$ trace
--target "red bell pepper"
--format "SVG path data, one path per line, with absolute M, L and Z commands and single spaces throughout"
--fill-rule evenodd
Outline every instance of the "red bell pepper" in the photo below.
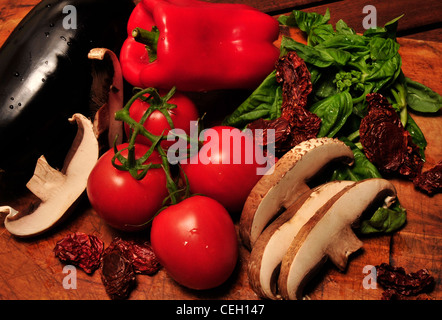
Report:
M 212 3 L 194 0 L 142 0 L 135 8 L 128 22 L 128 37 L 123 45 L 120 56 L 123 75 L 128 82 L 134 86 L 146 88 L 151 87 L 169 89 L 174 86 L 183 91 L 205 91 L 221 89 L 255 89 L 273 69 L 280 50 L 273 45 L 279 34 L 279 26 L 276 19 L 247 5 Z

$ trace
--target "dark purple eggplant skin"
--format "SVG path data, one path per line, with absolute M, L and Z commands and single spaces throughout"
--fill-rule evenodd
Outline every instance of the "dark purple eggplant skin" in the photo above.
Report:
M 118 54 L 123 42 L 127 36 L 127 22 L 134 7 L 133 0 L 43 0 L 31 10 L 13 31 L 0 49 L 0 168 L 4 174 L 16 177 L 20 180 L 27 181 L 32 175 L 38 158 L 43 154 L 51 166 L 60 169 L 77 131 L 76 125 L 69 123 L 68 119 L 76 112 L 92 118 L 94 112 L 90 108 L 92 76 L 92 62 L 87 56 L 90 49 L 97 47 L 109 48 Z M 64 19 L 72 24 L 72 11 L 63 13 L 63 8 L 68 5 L 75 6 L 77 29 L 66 28 L 62 25 Z

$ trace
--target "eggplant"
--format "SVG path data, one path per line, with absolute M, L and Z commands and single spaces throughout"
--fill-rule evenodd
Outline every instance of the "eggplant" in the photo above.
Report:
M 127 36 L 127 22 L 134 7 L 133 0 L 43 0 L 30 11 L 12 32 L 0 49 L 0 168 L 3 173 L 12 177 L 20 183 L 27 181 L 32 175 L 38 158 L 43 154 L 52 167 L 61 168 L 66 154 L 78 129 L 67 121 L 75 112 L 92 118 L 94 114 L 92 89 L 96 71 L 93 66 L 94 62 L 88 59 L 90 49 L 98 47 L 108 48 L 118 54 L 123 43 Z

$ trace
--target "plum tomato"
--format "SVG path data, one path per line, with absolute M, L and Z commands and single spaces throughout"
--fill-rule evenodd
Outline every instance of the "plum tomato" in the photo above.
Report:
M 190 121 L 197 121 L 199 117 L 198 111 L 192 100 L 182 93 L 176 91 L 173 96 L 166 102 L 177 106 L 168 111 L 175 128 L 184 130 L 189 136 L 190 132 Z M 166 118 L 159 110 L 155 110 L 144 123 L 144 127 L 151 133 L 158 136 L 161 135 L 167 135 L 171 128 Z M 146 111 L 150 107 L 149 103 L 140 99 L 136 99 L 130 107 L 129 112 L 130 117 L 136 121 L 139 122 Z M 151 146 L 151 141 L 147 138 L 141 135 L 137 135 L 136 142 Z M 166 149 L 172 145 L 175 141 L 162 140 L 161 146 Z M 128 125 L 125 123 L 125 133 L 129 136 L 131 131 Z M 164 92 L 160 92 L 160 95 L 165 96 Z M 145 97 L 149 97 L 148 93 Z
M 172 278 L 182 285 L 192 289 L 204 290 L 219 286 L 229 278 L 235 268 L 238 257 L 238 242 L 235 228 L 232 220 L 226 209 L 218 202 L 208 197 L 196 195 L 186 199 L 161 211 L 153 220 L 150 237 L 152 248 L 161 264 Z
M 254 142 L 253 136 L 244 134 L 239 129 L 227 126 L 216 126 L 203 131 L 204 139 L 203 146 L 198 153 L 184 162 L 181 162 L 181 166 L 188 179 L 191 192 L 205 195 L 214 199 L 221 203 L 230 213 L 236 213 L 241 211 L 246 200 L 251 190 L 261 177 L 257 170 L 261 166 L 256 160 L 254 148 L 258 147 Z M 230 139 L 230 143 L 226 143 L 226 139 Z
M 87 194 L 92 206 L 99 216 L 107 223 L 114 228 L 126 231 L 133 231 L 140 230 L 148 226 L 145 223 L 152 219 L 162 206 L 163 201 L 168 195 L 168 190 L 166 184 L 166 176 L 163 168 L 151 168 L 143 179 L 139 180 L 133 178 L 129 172 L 117 169 L 113 165 L 111 161 L 114 155 L 114 150 L 110 149 L 100 157 L 90 174 L 87 184 Z M 149 147 L 141 144 L 135 144 L 135 159 L 142 157 L 148 151 Z M 154 152 L 145 163 L 161 163 L 161 159 L 158 153 Z M 127 147 L 128 143 L 124 143 L 116 147 L 120 150 Z M 122 155 L 127 157 L 127 150 L 123 150 Z M 116 163 L 121 164 L 117 159 Z

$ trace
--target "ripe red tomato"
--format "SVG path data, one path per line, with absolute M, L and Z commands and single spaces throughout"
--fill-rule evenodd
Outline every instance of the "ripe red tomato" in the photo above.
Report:
M 179 283 L 189 288 L 196 289 L 209 289 L 218 286 L 226 281 L 232 273 L 236 265 L 238 257 L 238 240 L 233 222 L 229 214 L 223 206 L 213 199 L 202 196 L 193 196 L 167 208 L 159 213 L 152 222 L 151 235 L 151 245 L 161 264 L 172 278 Z
M 115 228 L 126 231 L 133 231 L 142 229 L 147 226 L 141 226 L 151 219 L 161 207 L 163 201 L 168 194 L 166 183 L 166 177 L 163 169 L 150 169 L 144 178 L 140 180 L 133 178 L 128 171 L 123 171 L 116 168 L 112 165 L 111 160 L 114 155 L 113 148 L 101 156 L 89 176 L 87 186 L 87 194 L 91 204 L 94 209 L 101 218 L 110 225 Z M 146 153 L 149 147 L 141 144 L 135 144 L 135 156 L 137 159 Z M 158 153 L 153 153 L 151 157 L 145 162 L 161 163 Z M 127 147 L 127 143 L 118 146 L 118 150 Z M 127 149 L 121 154 L 127 158 Z M 122 164 L 117 160 L 117 164 Z
M 176 105 L 178 107 L 168 110 L 175 128 L 184 130 L 189 136 L 190 132 L 190 121 L 197 121 L 199 117 L 197 109 L 192 100 L 182 93 L 176 92 L 168 101 L 168 103 Z M 162 134 L 167 135 L 171 128 L 165 116 L 160 111 L 155 110 L 144 123 L 144 127 L 151 133 L 158 136 Z M 129 114 L 135 121 L 139 122 L 142 117 L 150 106 L 148 103 L 140 99 L 134 101 L 129 110 Z M 137 135 L 136 142 L 145 144 L 150 146 L 151 142 L 149 139 L 141 135 Z M 173 141 L 162 140 L 161 146 L 166 149 L 175 142 Z M 125 131 L 128 136 L 131 130 L 127 124 L 125 124 Z
M 203 147 L 200 149 L 199 153 L 186 161 L 187 163 L 181 163 L 182 168 L 188 179 L 191 192 L 205 195 L 214 199 L 221 203 L 230 213 L 240 212 L 251 190 L 261 177 L 256 170 L 263 165 L 258 164 L 254 152 L 255 144 L 252 136 L 243 134 L 239 129 L 227 126 L 216 126 L 205 131 Z M 224 140 L 230 138 L 230 144 L 225 144 Z M 240 144 L 234 144 L 239 141 L 243 143 Z

